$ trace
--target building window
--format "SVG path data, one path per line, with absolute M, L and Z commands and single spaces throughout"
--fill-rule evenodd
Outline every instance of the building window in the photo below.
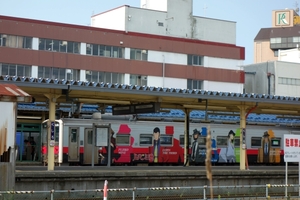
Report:
M 274 57 L 278 57 L 278 50 L 274 50 Z
M 111 46 L 102 45 L 94 44 L 87 44 L 86 50 L 86 54 L 88 55 L 99 56 L 109 57 L 116 58 L 124 58 L 124 54 L 125 48 L 121 47 Z
M 187 82 L 187 89 L 202 89 L 203 81 L 201 80 L 194 80 L 188 79 Z
M 130 84 L 133 85 L 138 85 L 143 86 L 145 85 L 146 87 L 147 83 L 147 76 L 135 75 L 130 75 Z
M 39 50 L 53 51 L 56 52 L 70 53 L 79 54 L 80 52 L 80 43 L 76 42 L 61 40 L 43 39 L 39 39 Z
M 31 66 L 24 65 L 10 64 L 1 64 L 0 62 L 1 75 L 18 76 L 31 77 Z
M 88 71 L 87 69 L 86 74 L 86 81 L 92 82 L 96 82 L 96 83 L 100 82 L 109 83 L 123 83 L 124 81 L 124 74 L 116 73 L 104 72 L 92 71 Z
M 282 77 L 278 77 L 278 84 L 287 85 L 293 85 L 300 86 L 300 79 L 292 78 Z
M 147 61 L 148 59 L 148 52 L 147 50 L 135 49 L 131 49 L 130 52 L 130 59 L 135 60 L 140 60 Z
M 55 79 L 62 80 L 79 80 L 79 70 L 71 69 L 57 68 L 47 67 L 43 67 L 39 66 L 38 69 L 38 77 L 45 78 Z
M 204 58 L 203 56 L 195 55 L 188 55 L 188 59 L 187 61 L 188 65 L 203 66 L 204 62 L 204 60 L 203 62 Z
M 0 34 L 0 46 L 3 46 L 15 48 L 23 48 L 32 49 L 32 37 L 18 36 L 2 34 Z

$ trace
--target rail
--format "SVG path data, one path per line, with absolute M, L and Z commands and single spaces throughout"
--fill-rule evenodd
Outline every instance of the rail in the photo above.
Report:
M 158 200 L 170 199 L 174 200 L 179 199 L 232 199 L 286 199 L 292 200 L 293 199 L 299 199 L 299 193 L 300 185 L 277 185 L 268 184 L 264 185 L 250 185 L 228 186 L 212 186 L 214 193 L 213 198 L 209 194 L 210 186 L 186 187 L 162 187 L 140 188 L 130 188 L 108 189 L 106 194 L 105 189 L 83 190 L 62 190 L 40 191 L 0 191 L 0 200 L 8 200 L 12 199 L 17 200 L 29 199 L 34 200 L 48 199 L 53 200 L 67 200 L 65 199 L 74 200 L 97 200 L 101 199 L 116 200 L 130 199 L 134 200 L 151 199 L 160 199 Z

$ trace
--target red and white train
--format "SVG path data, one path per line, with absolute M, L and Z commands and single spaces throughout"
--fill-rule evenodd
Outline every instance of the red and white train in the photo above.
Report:
M 95 164 L 106 164 L 107 160 L 107 152 L 106 148 L 100 147 L 93 147 L 93 136 L 92 132 L 93 123 L 100 124 L 110 124 L 111 128 L 115 131 L 114 137 L 116 142 L 116 146 L 112 153 L 112 164 L 119 165 L 123 165 L 150 164 L 156 162 L 160 164 L 184 164 L 184 123 L 180 122 L 138 121 L 131 121 L 127 119 L 116 119 L 112 116 L 107 119 L 78 119 L 68 118 L 55 120 L 55 162 L 59 165 L 63 163 L 89 165 L 94 160 Z M 198 158 L 195 162 L 203 162 L 206 154 L 206 136 L 208 126 L 211 132 L 212 144 L 212 162 L 217 163 L 226 163 L 230 162 L 239 163 L 240 155 L 240 129 L 239 124 L 218 124 L 190 123 L 189 152 L 191 155 L 193 139 L 193 129 L 199 130 L 200 134 L 198 138 Z M 244 137 L 245 141 L 247 158 L 249 164 L 260 163 L 269 163 L 280 164 L 284 163 L 283 156 L 283 140 L 284 134 L 300 134 L 299 128 L 291 127 L 247 125 Z M 47 162 L 47 145 L 48 120 L 43 122 L 42 141 L 42 152 L 43 162 Z M 156 126 L 160 129 L 160 149 L 153 150 L 153 131 Z M 159 159 L 155 162 L 154 158 L 154 150 L 159 155 Z M 267 141 L 268 147 L 267 153 L 263 147 Z M 234 133 L 230 138 L 230 134 L 231 129 Z M 92 158 L 93 153 L 95 159 Z

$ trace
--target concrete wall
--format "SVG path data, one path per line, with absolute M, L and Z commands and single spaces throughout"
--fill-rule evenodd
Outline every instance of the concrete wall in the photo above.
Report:
M 0 162 L 0 191 L 3 191 L 14 190 L 15 186 L 15 169 L 12 163 L 7 162 L 3 163 Z
M 270 94 L 270 95 L 285 96 L 300 97 L 300 84 L 299 63 L 286 62 L 278 61 L 268 62 L 244 66 L 245 74 L 245 83 L 244 87 L 245 89 L 245 93 Z M 281 80 L 285 78 L 285 81 Z
M 267 94 L 270 92 L 271 95 L 275 95 L 275 92 L 274 77 L 270 77 L 270 83 L 269 85 L 268 78 L 268 73 L 275 74 L 274 63 L 275 62 L 265 62 L 263 63 L 248 65 L 244 66 L 245 76 L 245 83 L 244 85 L 245 93 Z
M 97 27 L 109 29 L 118 30 L 125 30 L 125 15 L 127 8 L 127 6 L 124 6 L 117 8 L 91 17 L 91 26 L 93 27 Z
M 151 170 L 149 166 L 147 169 L 143 170 L 94 170 L 85 171 L 81 170 L 60 171 L 50 172 L 41 171 L 33 172 L 28 171 L 16 173 L 16 190 L 27 191 L 48 191 L 53 189 L 56 190 L 71 190 L 102 189 L 105 180 L 108 181 L 109 188 L 131 188 L 136 187 L 140 188 L 159 187 L 187 187 L 209 185 L 209 183 L 206 177 L 206 171 L 201 167 L 197 168 L 193 168 L 193 170 L 173 169 Z M 285 170 L 246 170 L 242 171 L 234 170 L 215 170 L 213 173 L 213 185 L 216 186 L 255 185 L 278 184 L 285 184 Z M 298 184 L 298 170 L 290 170 L 288 172 L 288 184 Z M 284 191 L 284 188 L 275 188 L 279 191 L 280 190 Z M 229 191 L 226 187 L 225 190 L 225 194 Z M 265 188 L 259 188 L 264 192 L 265 192 Z

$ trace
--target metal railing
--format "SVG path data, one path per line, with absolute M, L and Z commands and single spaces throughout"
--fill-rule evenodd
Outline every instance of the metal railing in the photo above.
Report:
M 141 188 L 129 188 L 107 189 L 107 200 L 123 200 L 128 199 L 137 200 L 148 199 L 146 200 L 155 199 L 163 200 L 190 199 L 291 199 L 299 199 L 299 191 L 300 185 L 276 185 L 269 184 L 265 185 L 250 185 L 228 186 L 217 186 L 209 187 L 211 186 L 188 187 L 163 187 Z M 95 200 L 104 199 L 104 189 L 97 189 L 93 190 L 62 190 L 40 191 L 0 191 L 0 200 L 22 200 L 26 199 L 35 200 L 88 200 Z M 213 189 L 213 197 L 210 196 L 210 189 Z

